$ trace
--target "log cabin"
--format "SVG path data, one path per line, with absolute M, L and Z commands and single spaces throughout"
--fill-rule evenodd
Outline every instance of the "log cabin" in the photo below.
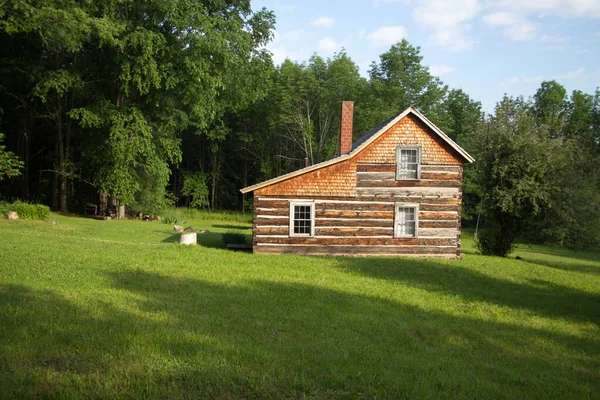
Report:
M 317 255 L 367 255 L 457 258 L 461 256 L 460 237 L 463 165 L 475 161 L 471 156 L 416 109 L 411 107 L 375 127 L 352 144 L 353 102 L 343 101 L 342 106 L 340 137 L 340 156 L 242 189 L 242 193 L 254 193 L 253 252 L 258 253 L 287 253 Z

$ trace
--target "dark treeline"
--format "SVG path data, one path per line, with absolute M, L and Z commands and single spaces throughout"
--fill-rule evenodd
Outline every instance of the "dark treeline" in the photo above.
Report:
M 479 160 L 466 170 L 464 219 L 468 225 L 481 221 L 482 239 L 497 254 L 504 253 L 518 235 L 577 247 L 592 247 L 600 244 L 600 143 L 600 95 L 575 92 L 569 96 L 557 82 L 544 82 L 532 100 L 503 98 L 492 116 L 483 115 L 480 104 L 461 90 L 449 89 L 423 65 L 419 49 L 402 40 L 373 62 L 365 79 L 343 49 L 329 60 L 314 56 L 304 64 L 287 61 L 276 67 L 264 47 L 273 36 L 274 14 L 266 10 L 252 12 L 249 1 L 198 2 L 191 0 L 151 0 L 146 2 L 105 0 L 91 2 L 49 1 L 6 1 L 0 10 L 0 133 L 0 193 L 3 200 L 19 199 L 47 204 L 57 210 L 81 212 L 87 203 L 97 203 L 100 192 L 120 199 L 133 212 L 156 213 L 169 205 L 244 210 L 252 199 L 241 196 L 239 188 L 334 157 L 338 148 L 340 107 L 342 100 L 355 100 L 354 138 L 412 104 Z

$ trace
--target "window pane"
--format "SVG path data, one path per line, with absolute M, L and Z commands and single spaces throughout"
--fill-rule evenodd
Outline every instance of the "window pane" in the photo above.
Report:
M 399 207 L 397 211 L 397 225 L 396 229 L 399 236 L 415 236 L 416 228 L 416 207 Z

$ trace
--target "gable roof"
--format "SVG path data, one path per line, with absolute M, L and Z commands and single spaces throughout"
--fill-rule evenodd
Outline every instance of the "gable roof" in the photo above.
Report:
M 347 160 L 353 157 L 387 131 L 399 121 L 409 114 L 413 114 L 432 130 L 435 134 L 458 153 L 466 162 L 471 163 L 476 160 L 471 156 L 455 142 L 436 126 L 414 107 L 411 106 L 399 114 L 377 125 L 354 143 L 351 151 L 347 154 L 341 155 L 332 159 L 303 168 L 260 183 L 241 189 L 241 193 L 247 193 L 285 180 Z

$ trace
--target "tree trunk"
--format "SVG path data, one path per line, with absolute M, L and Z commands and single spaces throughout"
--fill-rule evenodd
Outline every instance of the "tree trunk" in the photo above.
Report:
M 58 149 L 58 172 L 60 200 L 60 212 L 67 212 L 67 198 L 68 182 L 66 173 L 65 152 L 65 146 L 63 132 L 62 105 L 59 105 L 56 114 L 57 141 Z

